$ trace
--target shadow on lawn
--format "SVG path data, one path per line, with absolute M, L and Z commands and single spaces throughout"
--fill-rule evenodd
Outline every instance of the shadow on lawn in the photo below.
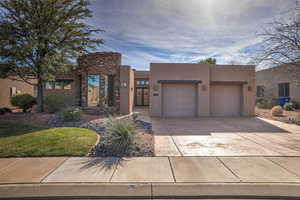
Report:
M 49 127 L 43 126 L 36 126 L 27 124 L 23 124 L 15 122 L 14 123 L 8 122 L 0 122 L 0 138 L 15 136 L 20 135 L 28 134 L 33 132 L 38 131 L 49 129 Z

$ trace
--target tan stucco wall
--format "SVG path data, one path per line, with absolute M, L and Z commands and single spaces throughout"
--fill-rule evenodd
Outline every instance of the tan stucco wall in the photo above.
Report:
M 123 87 L 120 85 L 120 113 L 123 114 L 128 114 L 132 113 L 133 109 L 134 99 L 134 72 L 131 68 L 130 66 L 121 66 L 120 69 L 120 84 L 124 83 L 127 83 L 127 87 Z
M 242 115 L 247 116 L 253 116 L 255 113 L 254 109 L 255 107 L 255 96 L 256 92 L 255 77 L 255 66 L 248 66 L 238 65 L 234 66 L 228 65 L 213 65 L 215 66 L 211 66 L 211 74 L 210 72 L 211 81 L 245 81 L 249 84 L 243 84 L 242 87 Z
M 150 75 L 150 71 L 140 70 L 134 70 L 134 73 L 135 79 L 149 79 Z
M 197 85 L 198 96 L 197 100 L 198 106 L 197 116 L 201 117 L 206 116 L 210 116 L 210 81 L 245 81 L 249 83 L 244 85 L 243 84 L 242 116 L 254 116 L 255 90 L 255 66 L 229 66 L 223 65 L 219 66 L 207 64 L 173 63 L 150 63 L 150 115 L 160 117 L 162 116 L 162 84 L 158 83 L 158 80 L 200 80 L 203 82 L 198 84 Z M 157 91 L 153 90 L 156 86 Z
M 34 95 L 34 87 L 31 85 L 24 82 L 19 81 L 15 81 L 8 79 L 0 79 L 0 107 L 12 107 L 12 105 L 10 103 L 10 88 L 12 87 L 16 87 L 17 90 L 21 91 L 22 94 L 29 94 Z

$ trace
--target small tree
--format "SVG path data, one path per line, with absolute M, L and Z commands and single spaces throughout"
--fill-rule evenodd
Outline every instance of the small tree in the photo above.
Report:
M 206 58 L 208 59 L 201 60 L 197 63 L 204 64 L 216 64 L 216 59 L 214 58 Z
M 289 64 L 294 65 L 300 67 L 300 4 L 297 0 L 295 7 L 288 11 L 282 16 L 278 19 L 276 19 L 271 23 L 266 24 L 265 28 L 259 35 L 264 39 L 259 46 L 257 53 L 254 58 L 257 64 L 262 63 L 266 65 L 276 65 Z M 284 20 L 285 16 L 289 16 L 287 20 Z
M 87 52 L 103 42 L 102 40 L 91 37 L 95 33 L 99 33 L 100 29 L 93 29 L 84 22 L 85 19 L 91 17 L 91 10 L 88 9 L 89 2 L 86 0 L 0 0 L 0 61 L 1 59 L 0 70 L 1 78 L 9 78 L 26 82 L 32 84 L 31 79 L 37 79 L 37 110 L 43 112 L 43 82 L 54 78 L 57 73 L 67 71 L 73 68 L 69 60 L 75 59 L 80 55 Z

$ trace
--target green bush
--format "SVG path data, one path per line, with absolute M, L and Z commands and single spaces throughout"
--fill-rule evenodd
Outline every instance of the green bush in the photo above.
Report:
M 60 95 L 56 95 L 52 94 L 53 95 L 48 95 L 45 99 L 45 104 L 48 112 L 51 113 L 60 112 L 65 106 L 65 99 L 64 97 Z
M 299 103 L 298 102 L 293 100 L 293 101 L 290 102 L 293 104 L 293 108 L 297 110 L 299 109 Z
M 290 111 L 294 110 L 294 106 L 292 102 L 287 102 L 289 103 L 285 103 L 284 106 L 284 110 Z
M 133 138 L 135 131 L 136 127 L 135 126 L 131 121 L 122 119 L 109 119 L 106 124 L 107 134 L 104 138 L 105 142 L 109 145 L 111 149 L 110 150 L 116 153 L 119 152 L 126 152 L 132 143 L 133 142 Z
M 268 102 L 264 101 L 266 102 L 259 102 L 255 105 L 259 108 L 264 109 L 271 109 L 273 107 L 272 103 Z
M 29 94 L 18 94 L 14 96 L 11 99 L 11 103 L 12 105 L 22 109 L 24 111 L 22 112 L 27 112 L 28 109 L 32 108 L 32 106 L 36 104 L 36 99 L 32 96 Z
M 138 114 L 137 113 L 133 113 L 132 116 L 132 118 L 135 122 L 137 120 L 138 116 Z
M 79 121 L 81 119 L 82 111 L 80 108 L 74 108 L 70 107 L 72 108 L 68 108 L 64 110 L 63 110 L 61 114 L 63 121 Z
M 282 116 L 283 112 L 283 108 L 282 110 L 281 106 L 274 106 L 271 111 L 272 116 Z

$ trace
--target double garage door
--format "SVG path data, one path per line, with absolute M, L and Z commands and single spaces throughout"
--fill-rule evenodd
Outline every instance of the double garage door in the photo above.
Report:
M 166 84 L 166 82 L 163 86 L 163 104 L 162 113 L 164 117 L 196 117 L 198 108 L 197 103 L 198 89 L 196 84 L 178 83 Z M 241 86 L 239 85 L 229 85 L 215 84 L 210 86 L 210 110 L 211 116 L 240 116 L 241 112 L 241 97 L 242 99 Z

